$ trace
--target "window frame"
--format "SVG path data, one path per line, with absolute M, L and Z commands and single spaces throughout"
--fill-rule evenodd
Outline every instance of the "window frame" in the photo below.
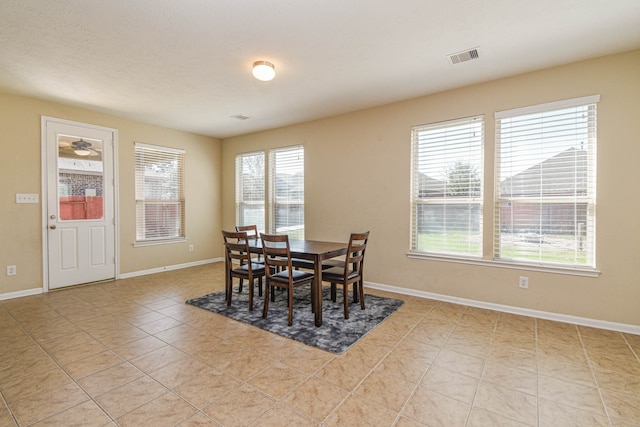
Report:
M 496 214 L 495 209 L 495 201 L 498 194 L 496 187 L 496 176 L 497 160 L 495 155 L 497 130 L 494 130 L 494 141 L 493 146 L 486 139 L 486 131 L 483 143 L 483 150 L 490 147 L 494 149 L 494 156 L 484 159 L 485 172 L 489 172 L 490 176 L 485 175 L 482 183 L 489 192 L 494 192 L 491 209 L 487 206 L 483 207 L 484 220 L 482 225 L 485 236 L 483 244 L 483 254 L 482 258 L 469 257 L 416 251 L 412 249 L 412 245 L 415 209 L 413 193 L 414 189 L 413 171 L 414 165 L 413 146 L 411 150 L 411 166 L 410 207 L 411 211 L 410 236 L 410 249 L 406 252 L 406 256 L 411 259 L 427 260 L 481 266 L 485 267 L 532 271 L 594 278 L 600 275 L 600 271 L 595 260 L 595 251 L 596 245 L 594 240 L 594 267 L 548 264 L 540 264 L 515 260 L 494 259 L 495 245 L 495 237 L 494 226 Z M 575 103 L 598 103 L 601 95 L 591 95 L 572 99 L 495 112 L 495 118 L 499 118 L 505 114 L 530 113 L 553 107 L 560 108 L 575 105 Z M 593 150 L 593 166 L 597 168 L 597 152 Z M 491 218 L 491 223 L 487 222 L 487 218 Z M 597 131 L 597 117 L 595 123 Z M 490 239 L 486 238 L 489 233 Z
M 304 184 L 305 167 L 304 158 L 304 145 L 289 146 L 274 148 L 269 151 L 268 172 L 269 170 L 268 201 L 269 202 L 267 219 L 268 227 L 269 232 L 273 234 L 288 234 L 293 238 L 305 239 L 305 226 L 304 213 L 305 207 Z M 298 150 L 301 152 L 297 155 L 302 157 L 299 164 L 293 166 L 301 169 L 302 174 L 301 178 L 303 182 L 297 182 L 298 189 L 302 191 L 302 196 L 301 200 L 290 200 L 278 201 L 277 178 L 278 170 L 278 163 L 276 159 L 279 154 L 284 154 Z M 295 230 L 287 230 L 283 231 L 278 229 L 279 216 L 278 211 L 281 206 L 291 206 L 294 205 L 302 205 L 298 209 L 302 217 L 302 227 Z
M 256 224 L 259 232 L 263 232 L 267 230 L 266 226 L 267 222 L 266 195 L 266 185 L 267 155 L 265 151 L 252 151 L 254 152 L 239 153 L 236 155 L 235 172 L 235 185 L 236 191 L 235 195 L 236 211 L 236 225 L 251 225 Z M 245 157 L 262 155 L 262 174 L 261 178 L 262 182 L 262 200 L 244 200 L 244 181 L 243 166 Z M 257 207 L 262 206 L 262 218 L 260 224 L 253 221 L 247 221 L 243 213 L 243 206 L 248 206 Z
M 480 260 L 483 256 L 484 165 L 484 143 L 485 127 L 484 120 L 485 116 L 481 114 L 462 118 L 416 126 L 412 126 L 411 167 L 411 226 L 409 255 L 413 257 L 434 257 L 439 258 Z M 470 218 L 466 225 L 466 231 L 467 249 L 473 245 L 472 240 L 479 239 L 475 244 L 476 250 L 459 251 L 451 250 L 433 250 L 434 248 L 419 249 L 419 210 L 421 206 L 442 206 L 442 211 L 446 212 L 446 206 L 468 206 L 469 211 L 475 206 L 479 216 L 477 225 L 478 229 L 476 234 L 471 234 L 472 222 Z M 457 196 L 448 194 L 446 177 L 442 179 L 442 195 L 429 197 L 420 195 L 426 192 L 423 181 L 433 179 L 420 171 L 420 167 L 441 167 L 451 163 L 458 164 L 455 152 L 460 152 L 460 146 L 456 142 L 451 148 L 446 147 L 451 139 L 456 139 L 456 128 L 470 127 L 463 131 L 467 141 L 462 144 L 471 143 L 476 151 L 469 161 L 469 171 L 474 167 L 478 168 L 475 172 L 479 181 L 478 194 L 466 196 Z M 423 157 L 425 153 L 420 150 L 420 132 L 433 132 L 440 130 L 452 133 L 439 137 L 432 137 L 430 142 L 444 146 L 438 153 L 442 152 L 447 161 L 424 161 Z M 442 227 L 446 228 L 448 223 L 455 223 L 455 216 L 444 213 Z M 478 132 L 480 135 L 471 135 Z M 473 160 L 476 164 L 472 165 Z
M 240 175 L 242 169 L 240 163 L 244 157 L 255 155 L 262 153 L 264 160 L 263 172 L 264 184 L 264 191 L 262 204 L 264 208 L 263 227 L 257 224 L 259 232 L 266 232 L 272 234 L 283 233 L 276 228 L 278 208 L 282 205 L 291 204 L 301 205 L 302 218 L 303 218 L 302 228 L 290 234 L 296 238 L 304 239 L 304 211 L 305 207 L 304 192 L 304 174 L 305 170 L 304 157 L 304 145 L 295 145 L 291 146 L 279 147 L 267 150 L 263 150 L 240 153 L 236 153 L 235 168 L 235 213 L 236 225 L 252 225 L 256 222 L 243 220 L 240 210 L 243 203 L 241 200 L 243 179 Z M 274 169 L 277 165 L 275 158 L 278 153 L 283 153 L 295 150 L 301 150 L 302 157 L 300 165 L 302 172 L 302 182 L 297 184 L 302 188 L 302 200 L 294 201 L 288 201 L 281 203 L 276 200 L 276 188 L 275 186 L 276 178 Z M 255 206 L 260 203 L 250 203 Z
M 493 259 L 498 262 L 504 262 L 516 265 L 581 272 L 585 274 L 597 274 L 596 263 L 596 218 L 597 142 L 597 106 L 599 95 L 590 96 L 495 112 L 495 133 L 494 180 L 495 190 L 494 194 Z M 549 114 L 556 118 L 561 112 L 573 108 L 587 108 L 586 129 L 587 139 L 585 153 L 585 185 L 584 194 L 579 194 L 578 182 L 576 181 L 573 188 L 574 194 L 562 196 L 552 194 L 542 195 L 544 185 L 550 186 L 554 182 L 550 180 L 540 181 L 540 194 L 508 196 L 502 195 L 501 180 L 504 175 L 501 170 L 502 144 L 501 137 L 502 121 L 541 114 Z M 579 206 L 583 204 L 587 223 L 585 232 L 587 245 L 584 263 L 554 262 L 541 259 L 542 255 L 537 259 L 520 256 L 510 257 L 502 256 L 503 248 L 502 237 L 504 233 L 502 229 L 502 205 L 514 210 L 517 205 L 521 209 L 528 207 L 533 209 L 537 207 L 541 210 L 546 206 L 549 211 L 555 206 L 562 207 L 563 205 L 573 207 L 573 223 L 574 233 L 578 233 L 579 227 L 576 217 Z M 541 166 L 545 163 L 565 152 L 561 152 L 544 160 L 519 173 L 525 172 L 536 166 Z M 539 145 L 544 145 L 544 139 L 553 140 L 557 134 L 550 130 Z M 539 252 L 542 252 L 543 237 L 538 238 Z M 558 227 L 558 221 L 549 223 L 549 227 Z M 538 133 L 542 135 L 542 129 L 535 128 Z M 551 146 L 552 142 L 547 142 L 545 148 Z M 553 171 L 560 171 L 559 165 L 556 167 Z M 573 168 L 579 167 L 576 160 Z M 573 116 L 579 116 L 577 110 Z M 538 236 L 543 236 L 540 231 Z
M 133 246 L 143 246 L 176 243 L 186 241 L 186 204 L 184 180 L 186 150 L 143 143 L 135 141 L 134 147 L 135 191 L 136 239 Z M 172 184 L 177 187 L 177 197 L 164 199 L 154 199 L 147 196 L 149 182 L 145 177 L 145 170 L 147 165 L 153 164 L 153 160 L 177 161 L 177 168 L 175 180 Z M 171 226 L 177 232 L 156 237 L 145 237 L 147 228 L 146 224 L 146 215 L 141 213 L 146 211 L 147 206 L 157 205 L 177 206 L 177 227 Z M 139 159 L 145 152 L 151 155 L 149 161 Z

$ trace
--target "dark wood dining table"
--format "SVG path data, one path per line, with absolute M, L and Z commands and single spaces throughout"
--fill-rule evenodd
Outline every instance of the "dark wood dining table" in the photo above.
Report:
M 348 243 L 329 242 L 309 240 L 289 239 L 291 257 L 312 261 L 314 265 L 314 279 L 312 287 L 313 296 L 312 300 L 314 305 L 313 309 L 315 316 L 315 323 L 316 327 L 322 326 L 322 261 L 346 254 L 348 249 Z M 260 238 L 249 239 L 249 250 L 253 253 L 262 253 L 262 242 Z

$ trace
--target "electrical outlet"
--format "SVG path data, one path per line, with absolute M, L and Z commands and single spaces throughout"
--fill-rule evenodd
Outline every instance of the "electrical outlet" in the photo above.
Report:
M 6 267 L 6 275 L 9 276 L 13 276 L 17 274 L 17 272 L 16 265 L 10 265 Z
M 194 246 L 195 245 L 192 244 L 188 245 L 188 250 L 189 252 L 193 252 L 194 250 Z
M 528 289 L 529 282 L 528 281 L 528 277 L 524 276 L 520 276 L 519 279 L 518 285 L 519 287 L 524 289 Z

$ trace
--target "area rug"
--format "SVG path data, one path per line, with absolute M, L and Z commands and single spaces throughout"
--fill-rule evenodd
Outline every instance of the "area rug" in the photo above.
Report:
M 335 304 L 330 300 L 330 287 L 323 287 L 323 325 L 316 328 L 310 302 L 310 290 L 308 286 L 295 287 L 294 294 L 293 321 L 292 327 L 287 325 L 288 315 L 286 292 L 276 288 L 276 300 L 269 303 L 268 318 L 262 318 L 264 297 L 258 297 L 257 286 L 254 296 L 254 309 L 251 313 L 248 309 L 248 287 L 245 285 L 242 293 L 238 293 L 235 287 L 231 305 L 227 307 L 224 290 L 185 301 L 186 303 L 260 328 L 285 337 L 334 353 L 341 354 L 363 337 L 399 308 L 405 301 L 365 294 L 365 310 L 360 310 L 360 303 L 353 303 L 351 292 L 349 294 L 349 319 L 344 319 L 342 292 L 341 288 L 338 289 L 338 297 Z

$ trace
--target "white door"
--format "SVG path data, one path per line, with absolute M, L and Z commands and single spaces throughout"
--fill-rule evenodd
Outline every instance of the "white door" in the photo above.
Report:
M 43 117 L 43 156 L 47 158 L 43 165 L 43 174 L 46 178 L 46 207 L 43 211 L 44 216 L 46 248 L 45 261 L 46 277 L 45 284 L 50 289 L 115 278 L 115 210 L 114 187 L 114 150 L 117 134 L 116 130 L 51 118 Z

